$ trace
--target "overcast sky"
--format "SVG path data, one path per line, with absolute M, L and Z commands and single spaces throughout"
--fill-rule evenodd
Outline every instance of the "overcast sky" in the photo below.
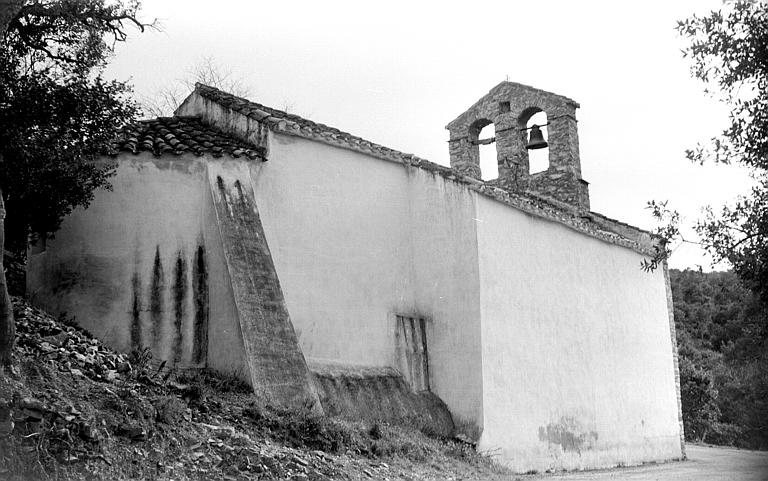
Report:
M 159 19 L 163 30 L 132 35 L 126 44 L 119 45 L 107 75 L 133 83 L 138 98 L 151 97 L 186 76 L 191 67 L 207 56 L 247 84 L 251 100 L 325 123 L 378 143 L 448 165 L 447 131 L 444 126 L 505 78 L 573 98 L 582 105 L 577 112 L 583 177 L 589 182 L 593 211 L 648 229 L 654 224 L 645 206 L 650 199 L 667 200 L 692 223 L 703 205 L 721 205 L 749 187 L 749 177 L 736 167 L 691 165 L 683 152 L 725 128 L 728 109 L 703 95 L 703 86 L 689 76 L 689 66 L 679 51 L 684 44 L 675 31 L 676 20 L 719 7 L 719 1 L 691 0 L 628 2 L 566 1 L 434 2 L 398 1 L 375 2 L 303 1 L 276 2 L 244 1 L 143 0 L 144 20 Z M 683 246 L 672 255 L 671 267 L 710 267 L 697 246 Z

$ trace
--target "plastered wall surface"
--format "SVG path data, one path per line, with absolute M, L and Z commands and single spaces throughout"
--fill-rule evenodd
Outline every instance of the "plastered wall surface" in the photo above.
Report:
M 395 366 L 395 313 L 427 318 L 432 390 L 443 399 L 459 422 L 477 426 L 482 412 L 480 366 L 478 283 L 473 194 L 432 174 L 346 150 L 290 136 L 270 134 L 270 161 L 252 166 L 254 192 L 286 300 L 304 355 L 310 360 L 374 366 Z
M 28 264 L 28 293 L 34 303 L 56 313 L 73 314 L 81 325 L 114 347 L 126 352 L 140 346 L 152 347 L 154 358 L 191 366 L 209 364 L 213 367 L 235 372 L 245 372 L 239 327 L 231 314 L 231 288 L 227 288 L 225 265 L 211 205 L 211 196 L 205 165 L 215 159 L 190 155 L 159 158 L 147 154 L 131 155 L 124 154 L 117 157 L 117 175 L 111 179 L 113 191 L 97 191 L 89 209 L 76 209 L 65 221 L 53 240 L 49 241 L 45 253 L 30 254 Z M 214 346 L 209 357 L 205 344 Z
M 298 350 L 289 356 L 306 369 L 304 361 L 379 368 L 398 367 L 395 337 L 397 315 L 426 319 L 430 389 L 448 405 L 458 431 L 480 441 L 480 449 L 499 449 L 500 459 L 517 471 L 590 468 L 677 458 L 681 453 L 670 334 L 663 272 L 645 273 L 639 268 L 641 255 L 492 200 L 438 174 L 303 138 L 259 130 L 270 138 L 268 162 L 203 156 L 155 157 L 147 154 L 119 156 L 113 192 L 99 191 L 89 210 L 77 209 L 65 222 L 46 252 L 29 255 L 28 290 L 33 302 L 52 311 L 74 314 L 82 325 L 118 349 L 150 345 L 158 358 L 235 373 L 255 385 L 268 378 L 279 385 L 279 368 L 255 372 L 250 366 L 277 366 L 285 359 L 258 336 L 279 333 L 280 341 Z M 256 231 L 267 244 L 247 246 L 235 241 Z M 271 262 L 257 262 L 259 273 L 249 272 L 250 262 L 268 252 Z M 259 285 L 273 295 L 257 299 L 249 289 Z M 220 218 L 246 208 L 232 223 Z M 283 313 L 277 318 L 264 319 L 264 312 Z M 204 353 L 194 342 L 206 338 Z M 246 345 L 241 323 L 249 325 Z
M 553 469 L 583 469 L 672 459 L 681 457 L 674 374 L 663 272 L 645 273 L 640 268 L 641 254 L 588 237 L 561 225 L 529 216 L 487 198 L 478 197 L 478 240 L 482 326 L 482 362 L 484 426 L 480 449 L 500 449 L 501 460 L 518 472 Z

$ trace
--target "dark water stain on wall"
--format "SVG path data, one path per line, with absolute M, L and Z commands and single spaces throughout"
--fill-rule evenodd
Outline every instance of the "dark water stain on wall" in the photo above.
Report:
M 206 252 L 204 245 L 199 245 L 195 253 L 192 269 L 192 282 L 194 311 L 192 354 L 192 363 L 204 363 L 206 359 L 208 339 L 207 332 L 208 327 L 209 305 L 208 278 Z
M 222 196 L 222 200 L 226 198 L 226 189 L 224 183 L 224 182 L 221 176 L 217 176 L 217 180 L 216 181 L 218 189 Z
M 130 335 L 130 345 L 131 349 L 139 349 L 142 345 L 142 335 L 140 314 L 142 309 L 141 298 L 141 284 L 138 272 L 134 272 L 131 283 L 132 285 L 132 305 L 131 312 Z
M 598 438 L 598 434 L 594 431 L 587 431 L 583 425 L 575 417 L 563 416 L 558 422 L 539 427 L 538 434 L 540 440 L 552 444 L 561 446 L 562 450 L 566 452 L 570 451 L 579 453 L 583 450 L 591 449 L 594 445 Z
M 174 280 L 172 288 L 173 294 L 174 328 L 173 359 L 176 363 L 180 362 L 183 354 L 183 331 L 182 327 L 185 311 L 185 303 L 188 288 L 187 281 L 187 263 L 183 251 L 179 251 L 174 266 Z
M 237 199 L 241 206 L 247 206 L 248 200 L 245 195 L 243 191 L 242 185 L 239 180 L 236 180 L 234 185 L 237 191 Z
M 162 322 L 164 307 L 164 301 L 163 296 L 165 288 L 165 279 L 159 249 L 157 245 L 153 266 L 152 275 L 150 286 L 150 313 L 152 341 L 154 346 L 160 346 L 160 339 Z

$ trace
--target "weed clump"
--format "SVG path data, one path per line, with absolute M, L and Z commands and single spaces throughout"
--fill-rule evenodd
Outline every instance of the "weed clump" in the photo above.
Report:
M 471 444 L 444 437 L 435 436 L 429 437 L 421 425 L 408 426 L 402 425 L 394 425 L 378 420 L 369 423 L 347 420 L 318 414 L 307 406 L 295 409 L 274 406 L 260 402 L 253 402 L 242 410 L 242 418 L 248 420 L 261 430 L 263 434 L 298 449 L 319 450 L 334 453 L 352 453 L 374 458 L 390 458 L 401 457 L 417 462 L 446 455 L 472 464 L 489 466 L 493 464 L 490 458 L 476 452 Z
M 253 402 L 242 410 L 243 417 L 251 421 L 269 435 L 293 447 L 307 449 L 318 450 L 336 453 L 350 451 L 359 453 L 365 451 L 366 447 L 358 429 L 354 429 L 350 424 L 316 413 L 309 404 L 297 409 L 291 409 L 263 404 L 259 402 Z

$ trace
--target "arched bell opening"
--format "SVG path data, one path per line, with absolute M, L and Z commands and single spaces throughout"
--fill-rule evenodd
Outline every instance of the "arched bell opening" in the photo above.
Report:
M 491 181 L 494 186 L 512 192 L 527 192 L 551 198 L 582 208 L 589 208 L 588 188 L 581 177 L 576 112 L 579 106 L 575 101 L 559 95 L 512 82 L 503 82 L 446 126 L 450 132 L 449 149 L 451 167 L 463 175 L 479 180 Z M 483 129 L 493 123 L 495 127 L 493 134 L 497 163 L 493 163 L 493 150 L 485 140 L 491 136 L 491 129 Z M 498 178 L 491 180 L 498 172 Z M 539 129 L 533 129 L 534 123 Z
M 485 126 L 478 135 L 479 161 L 481 172 L 481 179 L 486 181 L 498 178 L 499 174 L 497 156 L 497 149 L 495 143 L 495 124 L 492 123 Z
M 497 149 L 495 143 L 495 126 L 492 121 L 485 119 L 478 119 L 469 128 L 468 137 L 472 146 L 472 156 L 477 162 L 480 168 L 481 176 L 481 180 L 492 180 L 498 177 Z
M 539 109 L 529 109 L 523 124 L 525 129 L 525 138 L 524 140 L 529 160 L 529 175 L 548 170 L 550 165 L 550 161 L 549 157 L 550 151 L 548 141 L 549 137 L 547 113 Z

